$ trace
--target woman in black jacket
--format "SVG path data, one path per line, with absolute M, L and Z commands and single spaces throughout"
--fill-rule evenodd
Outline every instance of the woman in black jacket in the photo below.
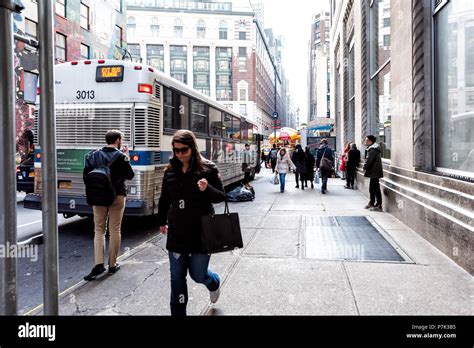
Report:
M 305 186 L 308 187 L 307 181 L 309 180 L 311 184 L 311 187 L 313 190 L 314 186 L 313 182 L 314 178 L 314 174 L 315 158 L 312 154 L 309 147 L 305 147 L 306 163 L 306 167 Z
M 302 190 L 304 190 L 304 184 L 306 172 L 306 158 L 305 153 L 302 148 L 301 145 L 297 144 L 291 158 L 292 161 L 296 167 L 295 176 L 296 184 L 295 188 L 299 188 L 299 179 L 301 182 L 302 186 Z
M 213 203 L 225 201 L 226 195 L 215 164 L 201 157 L 194 134 L 187 130 L 179 130 L 173 135 L 172 144 L 174 156 L 170 159 L 170 164 L 164 173 L 161 196 L 159 202 L 159 217 L 160 233 L 167 235 L 167 242 L 166 247 L 169 252 L 171 280 L 171 316 L 185 316 L 188 297 L 186 278 L 188 270 L 192 279 L 198 283 L 204 284 L 210 292 L 210 299 L 213 304 L 219 298 L 220 277 L 208 269 L 210 255 L 203 253 L 201 241 L 201 216 L 214 213 Z

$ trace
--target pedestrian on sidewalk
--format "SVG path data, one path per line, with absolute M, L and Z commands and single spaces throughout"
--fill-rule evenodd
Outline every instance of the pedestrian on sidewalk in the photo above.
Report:
M 171 288 L 170 308 L 172 316 L 186 316 L 186 310 L 188 299 L 188 291 L 186 281 L 187 271 L 195 282 L 205 285 L 210 292 L 210 300 L 213 304 L 219 299 L 221 281 L 219 276 L 208 268 L 211 255 L 203 253 L 201 239 L 201 216 L 214 213 L 213 203 L 218 203 L 225 200 L 226 196 L 217 167 L 214 163 L 204 158 L 200 154 L 194 133 L 188 130 L 179 130 L 174 135 L 172 139 L 173 156 L 164 174 L 158 214 L 160 233 L 167 235 L 166 247 L 169 252 Z
M 347 172 L 347 167 L 346 163 L 347 161 L 347 155 L 350 149 L 351 145 L 350 141 L 349 143 L 347 143 L 345 148 L 341 157 L 341 164 L 339 168 L 339 169 L 342 173 L 342 180 L 346 180 L 347 175 L 346 170 Z
M 111 130 L 106 133 L 105 138 L 107 145 L 101 149 L 93 151 L 87 155 L 83 172 L 83 176 L 86 187 L 87 202 L 92 205 L 94 221 L 94 251 L 95 265 L 90 273 L 83 279 L 87 281 L 94 280 L 97 276 L 105 272 L 104 262 L 105 244 L 105 238 L 108 223 L 109 237 L 109 248 L 108 271 L 110 275 L 115 273 L 121 268 L 116 262 L 120 250 L 121 238 L 121 225 L 124 212 L 127 191 L 125 180 L 133 179 L 134 173 L 130 163 L 128 147 L 122 147 L 123 133 L 118 130 Z M 107 177 L 105 184 L 103 178 L 107 176 L 100 173 L 105 167 L 109 168 L 110 177 Z M 112 192 L 106 192 L 111 189 L 110 184 L 114 187 Z
M 368 146 L 366 153 L 366 162 L 363 168 L 365 172 L 364 176 L 370 178 L 369 189 L 370 199 L 369 203 L 364 207 L 372 211 L 382 211 L 382 197 L 380 187 L 379 179 L 383 177 L 383 169 L 381 157 L 381 150 L 380 146 L 376 142 L 376 137 L 373 135 L 368 135 L 365 140 L 365 145 Z
M 329 148 L 327 139 L 323 138 L 320 143 L 320 147 L 318 149 L 317 153 L 316 166 L 320 173 L 321 180 L 322 182 L 321 191 L 322 195 L 327 193 L 327 185 L 328 179 L 334 170 L 334 156 L 333 152 L 331 148 Z
M 346 165 L 346 169 L 347 179 L 345 188 L 348 189 L 354 189 L 354 185 L 356 174 L 357 168 L 360 162 L 360 152 L 357 148 L 356 144 L 352 142 L 351 147 L 351 148 L 348 152 Z
M 291 171 L 289 170 L 294 170 L 297 168 L 296 167 L 290 158 L 285 148 L 281 148 L 278 157 L 277 156 L 276 170 L 279 175 L 280 187 L 280 192 L 283 193 L 285 188 L 285 187 L 286 174 Z
M 305 186 L 308 187 L 308 180 L 309 180 L 311 184 L 311 188 L 314 189 L 314 185 L 313 183 L 314 177 L 314 173 L 315 159 L 311 152 L 309 147 L 305 147 L 306 165 L 306 170 L 307 172 L 305 178 Z
M 272 173 L 275 173 L 276 164 L 278 155 L 278 149 L 276 148 L 276 144 L 273 144 L 273 146 L 269 154 L 270 161 L 271 163 Z
M 250 150 L 250 144 L 246 143 L 245 148 L 243 152 L 243 157 L 242 170 L 244 173 L 244 178 L 243 182 L 244 186 L 249 187 L 251 187 L 250 183 L 251 179 L 251 171 L 252 157 L 252 153 Z
M 305 153 L 302 148 L 301 145 L 297 144 L 295 150 L 291 157 L 292 162 L 293 162 L 296 167 L 295 174 L 295 178 L 296 184 L 295 188 L 299 188 L 299 181 L 301 181 L 301 189 L 304 190 L 304 183 L 306 172 L 307 172 L 306 167 L 306 158 Z

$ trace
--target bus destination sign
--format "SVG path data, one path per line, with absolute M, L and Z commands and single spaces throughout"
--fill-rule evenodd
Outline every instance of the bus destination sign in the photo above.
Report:
M 124 66 L 122 65 L 114 65 L 112 66 L 98 66 L 96 72 L 96 82 L 121 82 L 123 81 L 124 71 Z

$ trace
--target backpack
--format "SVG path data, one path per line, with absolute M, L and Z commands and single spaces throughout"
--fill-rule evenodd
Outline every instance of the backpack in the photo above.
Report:
M 123 154 L 119 151 L 110 161 L 107 165 L 103 163 L 96 167 L 84 177 L 84 181 L 86 190 L 86 195 L 87 203 L 92 206 L 111 206 L 115 200 L 117 195 L 111 179 L 111 172 L 110 168 L 116 160 Z
M 277 157 L 278 151 L 276 149 L 272 149 L 270 153 L 270 158 L 273 159 L 277 159 Z

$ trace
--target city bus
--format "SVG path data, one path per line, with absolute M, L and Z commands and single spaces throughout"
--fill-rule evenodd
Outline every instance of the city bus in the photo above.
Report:
M 133 62 L 100 59 L 67 62 L 55 66 L 55 94 L 57 165 L 58 211 L 66 217 L 92 215 L 92 208 L 86 202 L 83 172 L 85 157 L 89 152 L 105 146 L 105 133 L 111 129 L 118 129 L 124 133 L 123 145 L 128 145 L 130 152 L 130 161 L 135 173 L 134 179 L 126 182 L 128 187 L 125 216 L 147 216 L 157 214 L 163 174 L 172 154 L 171 139 L 177 129 L 190 129 L 195 133 L 202 155 L 217 164 L 224 186 L 238 182 L 243 179 L 242 162 L 245 142 L 251 144 L 252 162 L 249 167 L 252 180 L 259 169 L 259 164 L 261 136 L 255 123 L 225 107 L 220 103 L 151 67 Z M 24 202 L 25 208 L 41 210 L 42 181 L 41 168 L 41 147 L 39 143 L 41 128 L 38 119 L 39 105 L 38 103 L 33 127 L 35 138 L 35 177 L 34 192 L 26 196 Z

